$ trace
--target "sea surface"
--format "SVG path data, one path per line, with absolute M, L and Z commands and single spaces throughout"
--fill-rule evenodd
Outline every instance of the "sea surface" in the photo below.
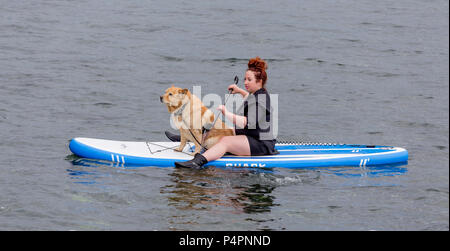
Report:
M 0 230 L 445 230 L 449 231 L 449 4 L 448 0 L 374 1 L 365 0 L 331 1 L 201 1 L 35 0 L 0 0 Z M 236 74 L 243 79 L 248 59 L 259 55 L 269 63 L 267 89 L 278 96 L 278 138 L 302 141 L 399 146 L 409 150 L 409 165 L 393 167 L 346 167 L 257 170 L 212 168 L 201 171 L 153 167 L 128 168 L 113 163 L 95 164 L 76 157 L 68 149 L 69 140 L 75 136 L 136 141 L 165 141 L 164 130 L 171 130 L 167 110 L 159 101 L 159 96 L 172 84 L 185 88 L 202 87 L 202 93 L 223 95 Z

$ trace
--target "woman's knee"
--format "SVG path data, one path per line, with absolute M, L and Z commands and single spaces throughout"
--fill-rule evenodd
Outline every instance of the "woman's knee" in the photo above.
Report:
M 240 135 L 236 136 L 228 136 L 224 137 L 223 142 L 223 143 L 226 147 L 226 151 L 237 155 L 250 155 L 250 149 L 248 141 L 245 135 Z
M 231 146 L 239 145 L 245 141 L 245 137 L 237 136 L 225 136 L 221 138 L 220 142 L 224 145 L 228 147 L 233 147 Z
M 226 146 L 228 146 L 230 143 L 232 139 L 230 138 L 234 136 L 223 136 L 219 141 L 220 143 Z

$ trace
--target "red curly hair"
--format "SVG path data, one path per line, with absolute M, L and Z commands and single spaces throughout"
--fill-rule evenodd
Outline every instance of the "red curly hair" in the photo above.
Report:
M 267 75 L 266 70 L 268 67 L 267 68 L 267 63 L 259 57 L 254 57 L 256 58 L 251 58 L 248 63 L 248 68 L 247 72 L 249 70 L 253 72 L 257 81 L 260 80 L 262 80 L 262 87 L 266 87 L 265 86 L 267 79 Z

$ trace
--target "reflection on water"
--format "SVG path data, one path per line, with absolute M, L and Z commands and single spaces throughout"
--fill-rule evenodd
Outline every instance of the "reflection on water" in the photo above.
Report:
M 357 173 L 348 172 L 346 173 L 342 173 L 342 176 L 347 177 L 371 177 L 376 178 L 374 177 L 391 176 L 395 176 L 402 175 L 407 173 L 407 168 L 405 167 L 392 166 L 388 168 L 374 168 L 370 167 L 360 168 L 361 171 Z M 340 174 L 339 171 L 336 175 Z
M 278 168 L 261 170 L 255 169 L 225 168 L 216 168 L 212 167 L 204 170 L 197 170 L 169 168 L 168 173 L 169 178 L 162 182 L 160 192 L 167 200 L 167 206 L 172 213 L 167 222 L 173 227 L 169 229 L 178 229 L 186 227 L 191 230 L 194 225 L 200 224 L 204 217 L 199 218 L 197 212 L 204 216 L 233 214 L 237 216 L 242 215 L 242 220 L 260 223 L 277 221 L 269 216 L 274 207 L 281 206 L 280 200 L 276 198 L 274 191 L 278 188 L 288 186 L 294 189 L 303 189 L 299 186 L 309 187 L 319 186 L 338 187 L 349 186 L 353 187 L 382 186 L 398 186 L 399 180 L 389 177 L 407 174 L 406 166 L 392 166 L 345 167 L 309 168 L 294 169 Z M 125 173 L 138 172 L 142 168 L 158 168 L 152 167 L 125 166 L 121 164 L 104 161 L 80 158 L 70 155 L 66 159 L 72 163 L 72 168 L 67 169 L 68 176 L 74 183 L 89 186 L 105 186 L 103 178 L 114 176 L 118 173 Z M 271 230 L 270 224 L 258 229 Z M 222 223 L 227 220 L 217 216 Z
M 273 184 L 265 184 L 261 181 L 259 173 L 253 170 L 225 170 L 218 168 L 211 168 L 204 170 L 175 169 L 170 175 L 172 183 L 161 188 L 161 193 L 168 194 L 169 205 L 182 210 L 226 210 L 235 213 L 250 213 L 269 212 L 272 207 L 278 205 L 274 203 L 275 197 L 271 194 L 275 187 Z
M 405 162 L 400 164 L 385 165 L 375 166 L 348 167 L 334 167 L 312 168 L 307 168 L 310 170 L 320 170 L 322 174 L 338 176 L 348 178 L 361 178 L 363 177 L 372 178 L 388 176 L 396 176 L 406 174 L 408 170 L 407 170 Z
M 254 184 L 249 187 L 245 189 L 245 191 L 239 194 L 239 198 L 242 202 L 243 208 L 244 213 L 250 213 L 269 212 L 271 207 L 275 205 L 274 202 L 275 196 L 269 195 L 275 188 L 274 186 L 262 185 L 258 184 Z
M 205 191 L 203 200 L 208 197 L 208 193 L 217 194 L 220 192 L 228 192 L 228 189 L 249 195 L 262 193 L 267 194 L 271 193 L 274 188 L 281 185 L 291 185 L 297 183 L 310 183 L 319 180 L 321 175 L 332 176 L 336 176 L 350 179 L 375 178 L 403 175 L 407 173 L 406 163 L 401 163 L 392 165 L 357 167 L 320 167 L 316 168 L 312 167 L 295 169 L 278 168 L 268 169 L 231 168 L 227 167 L 219 168 L 211 168 L 204 170 L 197 171 L 186 169 L 174 169 L 171 180 L 175 183 L 174 188 L 181 189 L 187 189 L 195 193 Z M 99 178 L 109 174 L 97 168 L 102 167 L 110 167 L 119 172 L 124 172 L 144 167 L 142 166 L 125 164 L 99 160 L 80 158 L 74 155 L 67 155 L 66 160 L 72 163 L 73 168 L 67 170 L 70 177 L 76 183 L 92 184 L 96 183 Z M 246 183 L 246 186 L 242 186 L 240 182 Z M 166 190 L 162 188 L 162 193 Z M 167 188 L 171 188 L 170 184 Z
M 80 158 L 72 154 L 67 156 L 66 159 L 67 161 L 71 162 L 73 167 L 66 169 L 68 173 L 70 179 L 75 183 L 89 185 L 97 185 L 102 183 L 100 179 L 113 175 L 110 170 L 114 170 L 116 172 L 128 172 L 135 169 L 139 168 L 139 166 L 131 165 L 124 166 L 123 164 L 108 161 Z

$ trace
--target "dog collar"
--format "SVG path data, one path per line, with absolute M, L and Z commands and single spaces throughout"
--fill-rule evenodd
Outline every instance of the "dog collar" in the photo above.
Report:
M 182 106 L 175 112 L 174 113 L 175 116 L 179 116 L 183 114 L 182 113 L 185 108 L 187 104 L 187 103 Z

